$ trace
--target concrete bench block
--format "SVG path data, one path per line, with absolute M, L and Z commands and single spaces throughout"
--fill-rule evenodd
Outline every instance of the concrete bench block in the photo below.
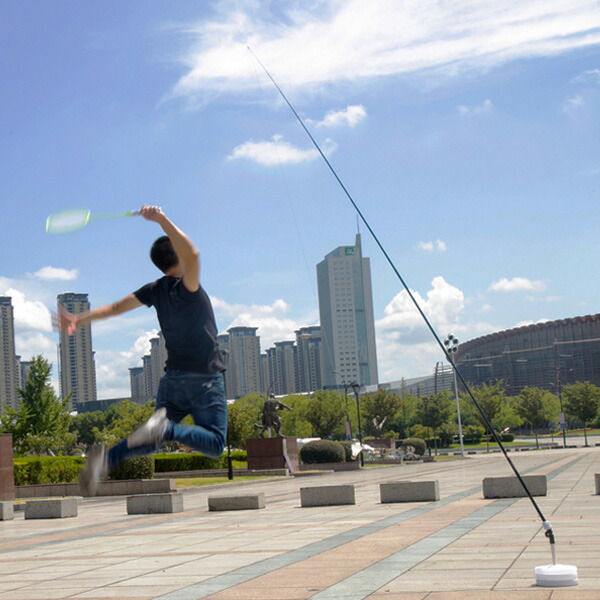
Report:
M 0 521 L 8 520 L 12 520 L 14 517 L 14 509 L 12 501 L 0 501 Z
M 48 499 L 30 500 L 26 502 L 24 514 L 24 519 L 44 519 L 61 518 L 76 517 L 78 514 L 78 504 L 76 498 L 52 498 Z
M 127 496 L 127 514 L 155 514 L 183 512 L 183 493 L 160 493 L 156 494 L 146 494 Z
M 600 495 L 600 473 L 596 473 L 594 476 L 595 478 L 595 491 L 596 495 Z
M 505 498 L 526 497 L 527 495 L 523 487 L 516 476 L 511 476 L 507 477 L 492 477 L 483 479 L 483 494 L 484 498 Z M 547 479 L 545 475 L 529 475 L 522 478 L 533 496 L 547 496 Z
M 353 505 L 356 503 L 355 498 L 355 492 L 354 485 L 334 485 L 330 486 L 317 486 L 300 488 L 301 507 L 307 507 L 346 505 Z
M 254 509 L 261 509 L 265 508 L 265 496 L 263 492 L 255 494 L 220 496 L 209 496 L 208 501 L 208 507 L 209 511 L 249 510 Z
M 395 482 L 380 483 L 380 499 L 381 503 L 414 502 L 420 502 L 435 501 L 439 500 L 439 486 L 438 481 L 395 481 Z

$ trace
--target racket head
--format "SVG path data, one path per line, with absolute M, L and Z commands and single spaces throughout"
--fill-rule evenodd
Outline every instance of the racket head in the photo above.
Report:
M 56 235 L 72 232 L 82 228 L 89 222 L 91 213 L 89 209 L 85 208 L 75 208 L 65 210 L 49 215 L 46 221 L 46 233 Z

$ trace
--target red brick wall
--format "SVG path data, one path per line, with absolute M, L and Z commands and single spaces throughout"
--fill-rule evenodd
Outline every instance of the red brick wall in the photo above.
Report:
M 0 434 L 0 501 L 7 501 L 14 500 L 15 494 L 13 466 L 12 435 L 8 434 Z

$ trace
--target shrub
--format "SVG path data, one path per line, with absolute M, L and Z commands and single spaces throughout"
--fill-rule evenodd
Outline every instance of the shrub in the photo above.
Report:
M 402 443 L 402 447 L 404 450 L 408 446 L 412 446 L 415 450 L 415 454 L 422 456 L 426 450 L 426 443 L 423 439 L 414 437 L 405 439 Z
M 343 447 L 345 454 L 345 461 L 350 463 L 353 459 L 352 454 L 352 442 L 350 441 L 339 441 L 341 442 L 337 442 Z
M 469 444 L 478 444 L 481 440 L 485 433 L 485 429 L 482 427 L 474 425 L 469 425 L 464 428 L 463 433 L 464 437 L 463 439 L 464 443 Z
M 507 434 L 501 434 L 500 436 L 500 440 L 503 442 L 513 442 L 515 437 L 514 435 L 510 433 L 505 433 Z
M 307 443 L 299 449 L 299 456 L 303 464 L 341 463 L 345 462 L 345 458 L 346 454 L 343 446 L 338 442 L 326 440 L 316 440 Z
M 85 463 L 83 457 L 60 456 L 58 457 L 27 457 L 15 459 L 13 465 L 15 485 L 26 485 L 56 483 L 72 483 L 77 481 L 79 472 Z
M 155 472 L 191 471 L 195 470 L 216 469 L 227 468 L 227 455 L 224 454 L 216 458 L 210 458 L 199 453 L 187 453 L 185 454 L 158 454 L 154 455 L 154 466 Z M 232 457 L 236 454 L 232 452 Z
M 154 473 L 154 461 L 152 456 L 137 456 L 127 460 L 122 463 L 110 473 L 109 478 L 113 480 L 146 479 L 151 479 Z

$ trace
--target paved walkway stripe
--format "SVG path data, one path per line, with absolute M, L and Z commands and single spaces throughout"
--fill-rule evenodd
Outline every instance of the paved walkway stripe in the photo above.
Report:
M 199 600 L 314 556 L 342 545 L 457 501 L 481 491 L 481 486 L 479 485 L 468 490 L 448 497 L 442 500 L 404 511 L 371 524 L 358 527 L 354 529 L 286 553 L 236 569 L 194 585 L 156 597 L 155 600 Z M 447 545 L 522 498 L 494 500 L 488 506 L 450 525 L 408 548 L 419 546 L 420 555 L 416 564 L 428 558 Z M 320 594 L 326 593 L 354 578 L 368 576 L 371 569 L 376 572 L 382 563 L 397 555 L 385 559 L 333 586 Z M 578 461 L 581 457 L 577 457 L 549 474 L 550 479 L 558 475 Z M 346 600 L 346 596 L 342 596 L 338 595 L 326 596 L 316 595 L 315 599 Z M 403 556 L 396 559 L 401 566 L 406 559 L 406 549 L 396 554 Z M 377 574 L 377 579 L 379 583 L 375 589 L 370 589 L 368 595 L 386 583 L 382 581 L 381 574 Z M 539 470 L 557 461 L 553 460 L 538 466 L 530 470 Z M 396 572 L 390 580 L 397 577 L 414 565 L 409 565 L 404 571 Z M 347 597 L 353 600 L 362 600 L 365 595 Z

